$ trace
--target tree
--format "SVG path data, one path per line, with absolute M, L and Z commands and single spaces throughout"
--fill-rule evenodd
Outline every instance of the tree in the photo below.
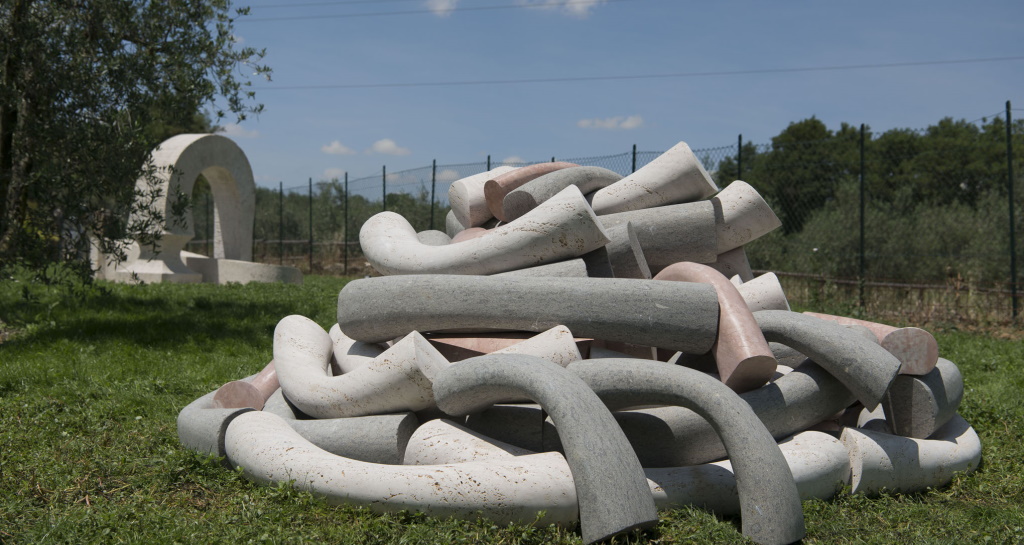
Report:
M 176 129 L 193 127 L 204 108 L 213 108 L 217 121 L 232 113 L 238 121 L 261 110 L 241 70 L 269 77 L 269 68 L 259 64 L 264 54 L 250 47 L 239 47 L 232 33 L 234 21 L 246 11 L 231 11 L 230 0 L 5 0 L 0 5 L 0 233 L 0 265 L 17 264 L 38 269 L 59 262 L 83 264 L 82 253 L 87 233 L 94 236 L 105 253 L 121 254 L 120 240 L 153 237 L 162 219 L 154 211 L 138 210 L 136 180 L 150 172 L 145 160 L 152 149 Z

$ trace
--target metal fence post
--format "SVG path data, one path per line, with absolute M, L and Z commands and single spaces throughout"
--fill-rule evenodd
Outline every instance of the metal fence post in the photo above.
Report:
M 486 169 L 488 171 L 492 170 L 491 169 L 491 156 L 487 154 Z
M 382 165 L 382 210 L 385 211 L 387 210 L 386 205 L 386 197 L 387 193 L 386 188 L 386 165 Z
M 284 249 L 283 234 L 284 230 L 283 223 L 283 181 L 279 183 L 279 264 L 283 264 Z
M 1017 274 L 1014 206 L 1014 184 L 1012 136 L 1012 126 L 1011 103 L 1008 99 L 1006 103 L 1006 131 L 1007 153 L 1008 179 L 1009 225 L 1010 266 L 1010 282 L 1012 309 L 1012 318 L 1017 319 L 1019 306 L 1017 295 Z
M 312 183 L 312 179 L 310 176 L 308 183 L 308 198 L 309 220 L 309 271 L 311 275 L 313 272 L 313 256 L 314 250 L 313 227 L 313 202 Z
M 737 160 L 737 180 L 743 180 L 742 169 L 742 157 L 743 143 L 742 134 L 738 134 Z
M 633 143 L 632 150 L 632 160 L 631 173 L 636 171 L 637 149 L 637 145 Z
M 206 203 L 205 210 L 206 214 L 207 256 L 210 257 L 214 257 L 212 252 L 213 226 L 210 220 L 211 214 L 211 189 L 208 183 L 207 186 Z
M 865 283 L 865 271 L 866 267 L 865 262 L 865 125 L 861 123 L 860 127 L 859 150 L 860 167 L 859 180 L 859 259 L 858 300 L 860 308 L 864 309 L 865 303 L 865 297 L 864 293 Z
M 436 158 L 432 162 L 431 187 L 430 225 L 430 229 L 433 230 L 434 228 L 435 196 L 436 190 Z
M 345 223 L 344 234 L 344 265 L 345 275 L 348 275 L 348 258 L 349 254 L 348 245 L 349 223 L 349 209 L 348 205 L 349 201 L 348 176 L 348 173 L 346 170 L 344 177 L 344 219 Z

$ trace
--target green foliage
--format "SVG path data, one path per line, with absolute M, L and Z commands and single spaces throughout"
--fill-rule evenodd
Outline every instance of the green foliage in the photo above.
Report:
M 217 120 L 231 112 L 240 119 L 261 109 L 237 69 L 244 64 L 260 75 L 270 70 L 257 64 L 264 54 L 251 48 L 237 48 L 232 34 L 234 19 L 245 12 L 232 13 L 228 0 L 173 2 L 168 0 L 63 2 L 12 0 L 0 4 L 0 210 L 0 259 L 5 265 L 20 264 L 38 270 L 51 263 L 81 261 L 88 245 L 87 235 L 95 235 L 105 253 L 120 255 L 123 239 L 153 237 L 163 218 L 155 210 L 135 202 L 156 202 L 162 196 L 144 182 L 154 174 L 146 159 L 151 150 L 171 133 L 210 126 L 200 113 L 205 108 L 215 108 Z

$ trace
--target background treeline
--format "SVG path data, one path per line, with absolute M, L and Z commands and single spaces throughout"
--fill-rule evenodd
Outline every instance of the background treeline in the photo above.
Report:
M 749 246 L 748 255 L 754 268 L 842 279 L 859 279 L 862 267 L 860 224 L 862 205 L 864 212 L 863 277 L 875 281 L 936 284 L 959 283 L 980 287 L 1005 289 L 1010 281 L 1007 125 L 1001 117 L 974 123 L 946 118 L 923 130 L 895 129 L 879 134 L 846 123 L 834 131 L 814 117 L 791 124 L 765 144 L 749 143 L 696 151 L 721 187 L 741 178 L 759 190 L 782 220 L 784 227 Z M 359 180 L 351 185 L 346 223 L 344 183 L 337 180 L 312 182 L 312 217 L 308 185 L 285 187 L 282 195 L 277 188 L 258 188 L 255 233 L 258 259 L 273 262 L 290 258 L 301 267 L 308 255 L 311 216 L 316 267 L 328 269 L 346 239 L 353 243 L 349 256 L 357 256 L 358 229 L 366 219 L 383 209 L 379 176 Z M 457 176 L 438 181 L 437 172 L 451 169 L 425 167 L 419 176 L 388 178 L 387 210 L 401 214 L 419 231 L 431 228 L 431 207 L 434 228 L 444 230 L 448 186 Z M 636 152 L 617 155 L 563 160 L 606 167 L 625 175 L 658 156 L 660 152 Z M 1011 128 L 1015 178 L 1020 196 L 1021 159 L 1024 155 L 1024 122 L 1017 120 Z M 209 214 L 203 214 L 203 187 L 196 192 L 196 239 L 207 239 Z M 458 178 L 486 170 L 487 163 L 459 165 Z M 1024 221 L 1018 197 L 1015 212 L 1018 234 Z

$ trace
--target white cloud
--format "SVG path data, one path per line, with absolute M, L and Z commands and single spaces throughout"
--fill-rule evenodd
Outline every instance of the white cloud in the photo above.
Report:
M 435 14 L 441 16 L 448 16 L 456 7 L 458 3 L 458 0 L 427 0 L 426 4 L 429 10 Z
M 345 174 L 346 170 L 339 168 L 326 168 L 323 173 L 323 178 L 329 180 L 333 179 L 342 178 Z
M 436 173 L 436 181 L 455 181 L 459 179 L 459 175 L 458 171 L 451 169 L 445 169 L 441 171 Z
M 245 43 L 245 38 L 241 36 L 237 35 L 232 35 L 231 38 L 233 42 L 240 45 Z
M 527 162 L 526 160 L 521 157 L 517 156 L 512 156 L 505 158 L 502 162 L 503 165 L 520 165 Z
M 321 147 L 321 151 L 326 154 L 337 155 L 352 155 L 356 153 L 356 151 L 342 144 L 337 139 L 329 144 Z
M 637 115 L 627 117 L 621 116 L 617 116 L 609 118 L 603 118 L 584 119 L 577 122 L 578 127 L 586 129 L 632 130 L 643 126 L 644 121 L 642 117 Z
M 217 132 L 218 134 L 222 134 L 228 137 L 235 138 L 255 138 L 259 137 L 259 132 L 255 130 L 247 130 L 237 124 L 229 124 L 220 128 Z
M 571 16 L 579 18 L 583 18 L 587 17 L 595 6 L 605 3 L 608 0 L 522 0 L 523 5 L 532 6 L 548 9 L 560 9 Z
M 387 138 L 376 141 L 373 145 L 371 149 L 372 152 L 386 155 L 409 155 L 411 151 L 398 145 L 394 140 Z

